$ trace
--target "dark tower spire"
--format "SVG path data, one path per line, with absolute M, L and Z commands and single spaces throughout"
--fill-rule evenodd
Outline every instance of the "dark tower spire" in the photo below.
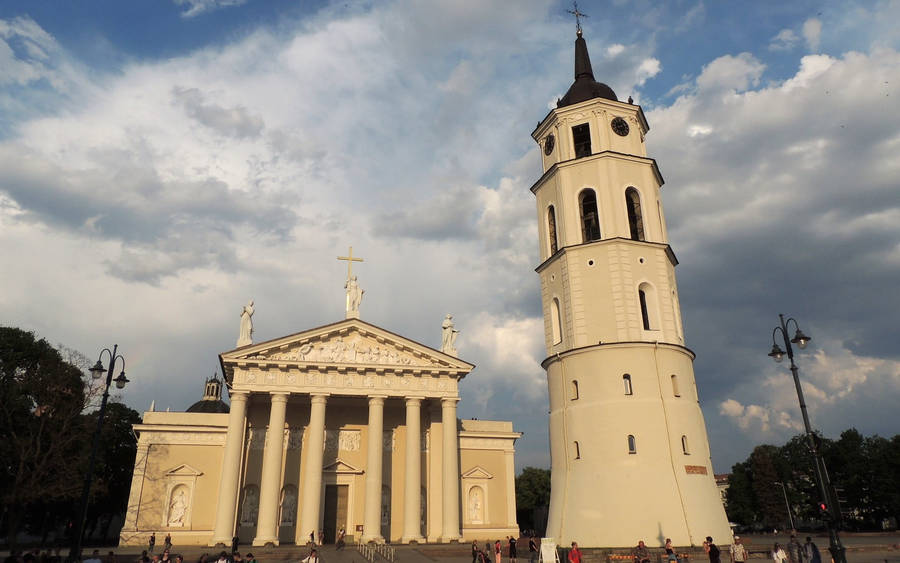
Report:
M 611 100 L 618 101 L 617 97 L 613 90 L 608 86 L 595 80 L 593 73 L 586 42 L 580 29 L 578 29 L 575 44 L 575 81 L 564 96 L 557 103 L 557 107 L 563 107 L 599 97 Z

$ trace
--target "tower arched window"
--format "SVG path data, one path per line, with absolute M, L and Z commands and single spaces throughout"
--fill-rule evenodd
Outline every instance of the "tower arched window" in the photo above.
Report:
M 682 447 L 684 455 L 690 455 L 690 452 L 688 444 L 688 439 L 686 435 L 682 435 L 681 439 Z
M 583 240 L 585 243 L 601 239 L 598 209 L 596 194 L 593 189 L 585 189 L 579 195 Z
M 550 309 L 552 337 L 552 342 L 554 345 L 561 343 L 561 317 L 560 306 L 558 298 L 554 298 L 551 302 Z
M 680 392 L 678 383 L 678 379 L 677 375 L 673 374 L 672 376 L 671 374 L 671 379 L 673 395 L 676 397 L 680 397 Z
M 641 206 L 640 195 L 635 187 L 628 187 L 625 192 L 626 205 L 630 232 L 631 239 L 641 241 L 645 240 L 642 211 Z
M 630 374 L 624 374 L 623 377 L 624 395 L 633 395 L 632 380 Z
M 628 435 L 627 438 L 628 453 L 631 454 L 636 454 L 636 444 L 635 437 L 632 435 Z
M 655 290 L 649 283 L 642 283 L 638 289 L 638 296 L 642 320 L 642 325 L 644 330 L 659 330 L 658 307 Z
M 570 400 L 577 400 L 579 397 L 579 386 L 577 380 L 572 380 L 570 386 Z
M 549 249 L 549 254 L 552 255 L 557 252 L 558 248 L 557 237 L 556 219 L 554 206 L 548 206 L 547 217 Z

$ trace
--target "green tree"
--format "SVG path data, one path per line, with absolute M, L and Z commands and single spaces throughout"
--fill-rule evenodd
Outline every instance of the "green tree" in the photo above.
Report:
M 759 521 L 758 509 L 752 484 L 753 480 L 752 473 L 748 462 L 739 462 L 732 467 L 732 471 L 728 479 L 728 487 L 726 491 L 726 499 L 725 503 L 726 513 L 730 522 L 738 523 L 747 526 L 751 525 Z
M 770 528 L 781 527 L 789 521 L 780 486 L 774 484 L 778 482 L 783 482 L 776 468 L 776 461 L 778 448 L 770 445 L 762 445 L 756 447 L 748 460 L 753 477 L 752 486 L 758 512 L 759 519 L 765 527 Z
M 38 340 L 33 333 L 10 327 L 0 327 L 0 437 L 0 455 L 4 461 L 1 465 L 0 498 L 7 509 L 7 540 L 13 547 L 27 508 L 31 505 L 56 499 L 74 499 L 77 495 L 81 485 L 80 463 L 85 447 L 86 427 L 82 412 L 86 405 L 87 395 L 83 372 L 63 359 L 59 352 L 43 339 Z
M 535 521 L 535 511 L 549 505 L 550 495 L 550 470 L 531 467 L 524 467 L 522 473 L 515 478 L 517 514 L 521 527 L 534 529 L 538 527 Z

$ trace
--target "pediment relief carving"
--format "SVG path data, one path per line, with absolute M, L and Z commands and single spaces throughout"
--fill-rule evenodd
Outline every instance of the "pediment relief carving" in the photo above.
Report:
M 299 341 L 242 357 L 241 359 L 271 361 L 287 361 L 303 363 L 357 364 L 370 365 L 413 366 L 429 367 L 442 365 L 426 355 L 405 345 L 369 334 L 364 335 L 354 331 L 342 334 L 330 334 L 307 338 Z

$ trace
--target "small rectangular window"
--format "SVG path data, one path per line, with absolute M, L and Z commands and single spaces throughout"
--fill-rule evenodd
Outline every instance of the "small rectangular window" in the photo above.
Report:
M 573 144 L 575 151 L 575 157 L 579 158 L 591 155 L 591 141 L 589 124 L 586 123 L 572 127 L 573 140 Z

